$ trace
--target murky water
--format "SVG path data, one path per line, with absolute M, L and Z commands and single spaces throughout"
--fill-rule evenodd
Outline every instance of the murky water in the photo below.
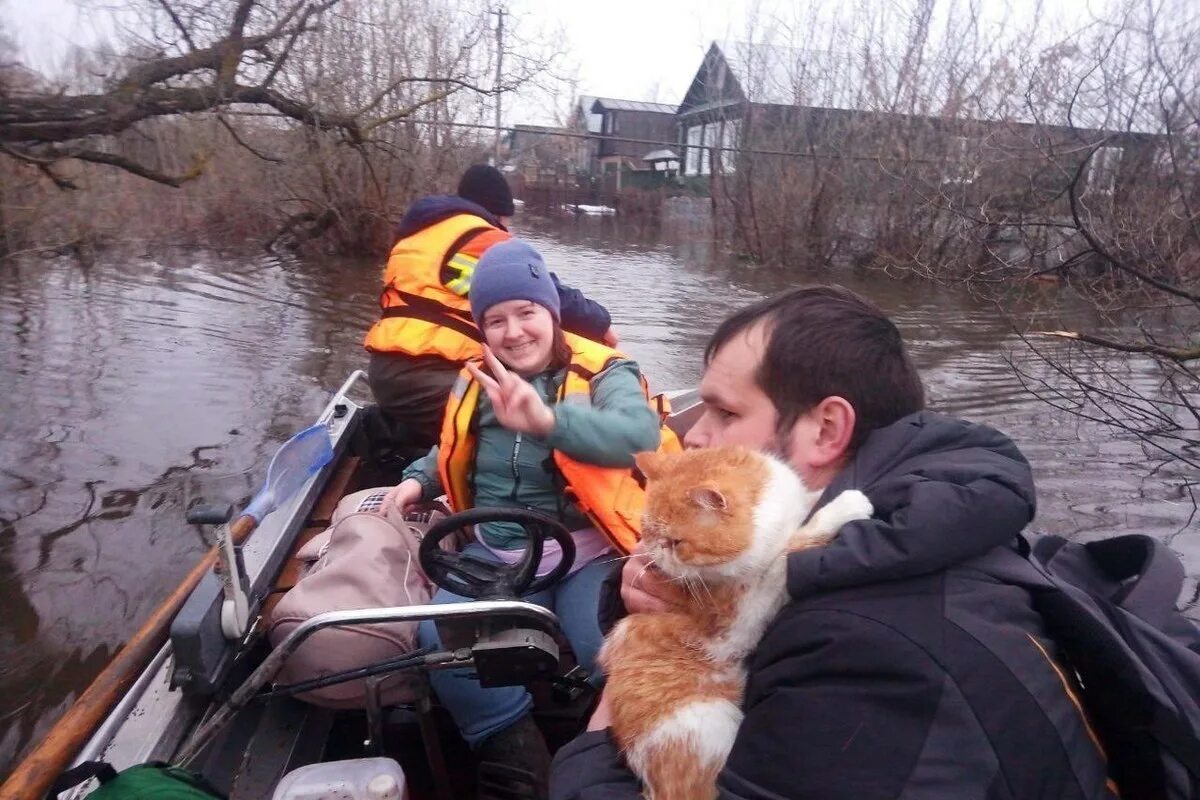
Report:
M 43 732 L 200 555 L 205 545 L 181 517 L 188 478 L 239 474 L 250 487 L 279 443 L 314 418 L 333 386 L 365 362 L 360 340 L 375 314 L 379 264 L 353 261 L 300 262 L 179 250 L 149 255 L 109 255 L 87 271 L 65 260 L 0 264 L 0 664 L 0 776 L 6 774 L 19 751 Z M 1114 441 L 1105 430 L 1050 409 L 1027 395 L 1001 356 L 1020 343 L 999 311 L 961 293 L 867 273 L 780 273 L 714 256 L 704 239 L 684 229 L 646 234 L 609 219 L 553 222 L 519 218 L 517 228 L 540 247 L 554 270 L 611 308 L 626 351 L 637 358 L 657 388 L 695 384 L 706 336 L 729 310 L 793 283 L 835 279 L 872 298 L 897 319 L 925 376 L 933 407 L 990 423 L 1013 435 L 1035 465 L 1040 489 L 1039 527 L 1088 538 L 1135 530 L 1163 537 L 1188 559 L 1191 575 L 1200 575 L 1200 535 L 1186 525 L 1192 505 L 1167 478 L 1145 478 L 1145 456 L 1135 443 Z

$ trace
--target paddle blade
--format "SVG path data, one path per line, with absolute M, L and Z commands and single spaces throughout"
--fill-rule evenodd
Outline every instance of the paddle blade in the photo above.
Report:
M 333 459 L 333 454 L 330 436 L 324 424 L 318 423 L 298 433 L 282 445 L 273 458 L 268 467 L 265 484 L 243 513 L 258 522 L 298 490 L 314 475 Z

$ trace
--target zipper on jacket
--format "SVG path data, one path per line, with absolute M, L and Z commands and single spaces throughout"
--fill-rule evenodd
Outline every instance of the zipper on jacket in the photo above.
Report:
M 514 503 L 518 501 L 518 496 L 521 478 L 519 468 L 519 456 L 522 440 L 522 435 L 519 431 L 515 436 L 511 460 L 511 466 L 514 480 L 511 498 Z

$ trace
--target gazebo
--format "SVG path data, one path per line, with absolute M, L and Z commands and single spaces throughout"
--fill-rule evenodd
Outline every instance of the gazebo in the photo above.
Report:
M 680 158 L 675 152 L 669 149 L 659 149 L 650 152 L 643 156 L 641 160 L 648 165 L 649 169 L 657 173 L 666 173 L 668 178 L 678 173 Z

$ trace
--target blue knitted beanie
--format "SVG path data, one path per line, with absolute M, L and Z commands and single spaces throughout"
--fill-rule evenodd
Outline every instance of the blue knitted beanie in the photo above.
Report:
M 560 301 L 558 292 L 540 254 L 525 241 L 514 238 L 488 248 L 477 263 L 470 285 L 469 298 L 472 316 L 480 326 L 485 312 L 498 303 L 516 299 L 532 301 L 548 309 L 556 321 L 560 320 Z

